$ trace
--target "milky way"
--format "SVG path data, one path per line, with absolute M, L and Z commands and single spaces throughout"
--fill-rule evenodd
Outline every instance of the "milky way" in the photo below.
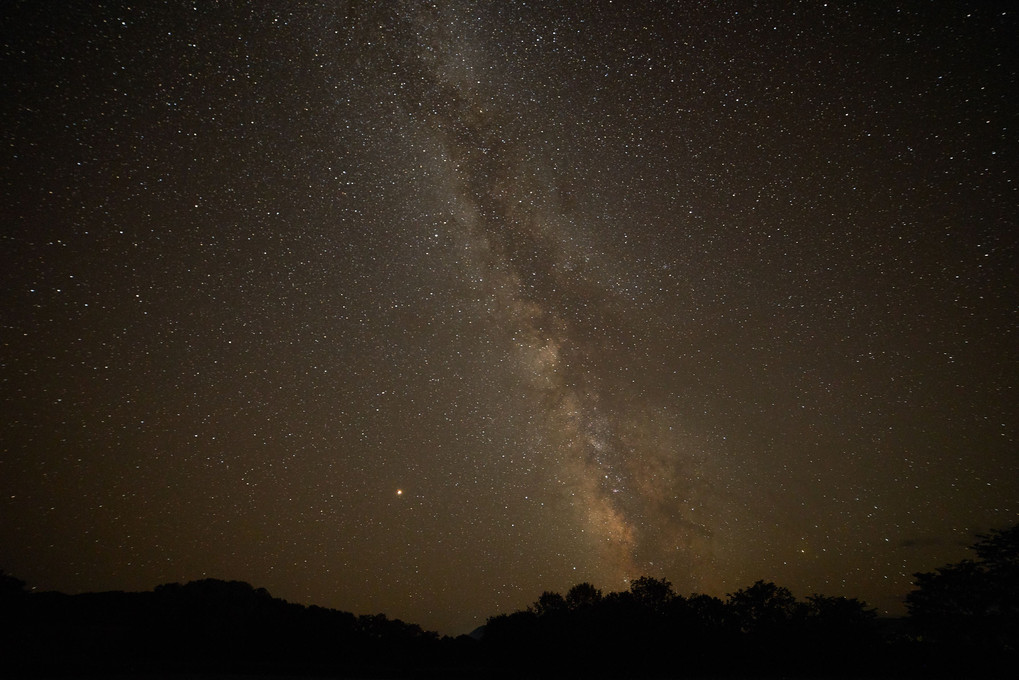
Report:
M 674 569 L 679 558 L 701 562 L 703 549 L 691 550 L 693 540 L 711 536 L 709 529 L 689 516 L 688 505 L 701 505 L 696 481 L 703 473 L 699 452 L 683 450 L 666 410 L 658 408 L 656 423 L 646 413 L 655 406 L 643 398 L 639 386 L 652 376 L 618 374 L 627 354 L 642 350 L 643 339 L 632 337 L 613 343 L 627 328 L 649 328 L 649 310 L 631 310 L 625 288 L 628 263 L 610 261 L 590 245 L 592 238 L 584 232 L 583 216 L 571 209 L 552 184 L 555 174 L 530 147 L 552 141 L 524 128 L 523 117 L 474 75 L 488 64 L 473 64 L 472 42 L 457 38 L 470 30 L 470 12 L 422 11 L 413 14 L 406 39 L 415 52 L 401 61 L 419 67 L 408 69 L 407 80 L 417 83 L 404 103 L 410 126 L 437 150 L 439 181 L 434 188 L 437 201 L 446 208 L 444 228 L 463 255 L 462 268 L 497 331 L 497 351 L 505 351 L 532 404 L 527 429 L 532 448 L 521 455 L 550 474 L 590 542 L 595 573 L 618 585 L 634 574 Z
M 205 577 L 245 580 L 292 601 L 395 616 L 452 634 L 582 581 L 616 591 L 641 574 L 669 578 L 678 591 L 722 595 L 764 578 L 797 594 L 855 595 L 896 614 L 916 572 L 961 559 L 975 534 L 1019 520 L 1016 426 L 1016 24 L 1010 8 L 989 3 L 875 7 L 852 4 L 415 2 L 382 3 L 109 3 L 55 8 L 8 2 L 2 11 L 3 61 L 3 360 L 0 369 L 0 567 L 41 590 L 139 589 Z

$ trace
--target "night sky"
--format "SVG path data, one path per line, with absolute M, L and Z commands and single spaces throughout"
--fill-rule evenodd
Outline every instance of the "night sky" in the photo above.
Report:
M 964 558 L 975 534 L 1019 522 L 1019 207 L 1019 22 L 1009 3 L 483 2 L 11 2 L 0 7 L 0 217 L 0 567 L 42 591 L 140 590 L 207 577 L 244 580 L 291 601 L 396 617 L 453 635 L 584 580 L 613 592 L 641 574 L 670 579 L 678 592 L 724 595 L 764 578 L 806 595 L 853 595 L 896 615 L 914 573 Z

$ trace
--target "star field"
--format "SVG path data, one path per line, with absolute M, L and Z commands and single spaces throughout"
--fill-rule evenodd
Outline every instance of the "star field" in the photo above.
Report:
M 914 573 L 962 558 L 974 534 L 1019 521 L 1017 433 L 1016 15 L 1006 3 L 866 4 L 407 2 L 377 3 L 7 3 L 2 11 L 2 359 L 0 369 L 0 567 L 41 590 L 131 590 L 206 577 L 246 580 L 292 601 L 397 617 L 454 635 L 582 580 L 615 591 L 640 574 L 669 578 L 680 592 L 726 593 L 767 578 L 797 593 L 860 596 L 883 612 L 900 613 Z

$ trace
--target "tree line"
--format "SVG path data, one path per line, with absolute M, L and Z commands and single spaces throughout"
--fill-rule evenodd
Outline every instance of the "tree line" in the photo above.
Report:
M 143 593 L 28 593 L 23 582 L 0 572 L 0 675 L 31 675 L 233 673 L 346 677 L 693 677 L 1013 677 L 1019 652 L 1019 526 L 981 536 L 973 548 L 976 558 L 916 575 L 915 588 L 907 597 L 908 617 L 884 620 L 857 598 L 812 595 L 801 601 L 779 584 L 761 581 L 720 598 L 703 594 L 679 595 L 667 579 L 644 576 L 631 582 L 627 591 L 604 593 L 589 582 L 577 584 L 564 593 L 544 592 L 526 609 L 491 617 L 476 636 L 445 637 L 384 615 L 367 616 L 286 602 L 243 582 L 208 579 L 184 584 L 168 584 Z
M 722 599 L 700 593 L 685 597 L 675 593 L 669 580 L 643 576 L 631 582 L 629 590 L 604 594 L 588 582 L 576 585 L 564 595 L 546 591 L 528 609 L 491 618 L 485 629 L 485 640 L 501 665 L 527 672 L 533 664 L 559 675 L 575 672 L 585 675 L 684 676 L 811 673 L 828 668 L 833 660 L 860 662 L 860 655 L 877 651 L 881 637 L 874 610 L 854 598 L 815 596 L 799 602 L 788 589 L 761 580 Z M 526 659 L 518 655 L 519 648 L 531 650 Z

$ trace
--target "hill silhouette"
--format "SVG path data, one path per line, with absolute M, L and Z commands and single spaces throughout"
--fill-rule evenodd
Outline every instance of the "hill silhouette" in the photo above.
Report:
M 812 595 L 801 601 L 785 588 L 763 580 L 720 598 L 702 594 L 678 595 L 669 580 L 645 576 L 632 581 L 628 590 L 605 594 L 589 582 L 577 584 L 564 594 L 547 591 L 525 610 L 492 616 L 479 631 L 453 639 L 383 615 L 363 615 L 287 602 L 247 583 L 212 579 L 162 585 L 148 592 L 108 592 L 71 595 L 54 592 L 28 593 L 23 582 L 0 571 L 0 676 L 29 676 L 237 674 L 268 676 L 368 677 L 689 678 L 720 677 L 1014 677 L 1019 642 L 1019 526 L 985 535 L 974 546 L 977 558 L 916 575 L 916 589 L 908 595 L 909 618 L 883 621 L 860 599 Z
M 192 672 L 318 674 L 368 674 L 401 672 L 434 666 L 442 646 L 437 634 L 383 615 L 356 616 L 352 613 L 286 602 L 244 582 L 207 579 L 184 584 L 168 583 L 148 592 L 107 592 L 70 595 L 54 592 L 27 595 L 16 587 L 19 581 L 5 577 L 2 670 L 12 673 L 49 674 L 82 673 L 179 673 Z

